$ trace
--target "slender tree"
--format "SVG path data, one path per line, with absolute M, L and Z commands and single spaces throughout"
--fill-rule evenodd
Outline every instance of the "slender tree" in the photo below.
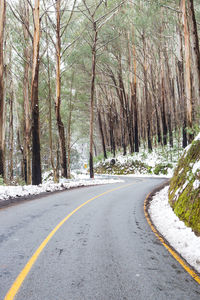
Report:
M 5 20 L 6 6 L 6 2 L 5 0 L 1 0 L 0 3 L 0 176 L 4 177 L 4 152 L 3 135 L 3 131 L 4 123 L 3 125 L 4 109 L 4 59 L 3 52 L 4 38 Z
M 39 0 L 35 0 L 34 13 L 34 28 L 33 51 L 32 74 L 31 89 L 31 93 L 32 115 L 32 184 L 37 185 L 42 182 L 41 171 L 41 166 L 40 145 L 40 137 L 39 114 L 39 102 L 38 95 L 39 73 L 39 68 L 40 62 L 39 53 L 40 31 L 40 4 Z
M 191 75 L 191 48 L 189 32 L 188 23 L 187 11 L 186 2 L 185 0 L 182 0 L 181 6 L 182 12 L 182 20 L 184 33 L 185 47 L 185 93 L 187 108 L 187 125 L 190 130 L 192 129 L 192 113 L 193 109 L 192 98 L 192 94 Z M 188 135 L 189 142 L 191 142 L 193 138 L 193 135 L 190 131 Z

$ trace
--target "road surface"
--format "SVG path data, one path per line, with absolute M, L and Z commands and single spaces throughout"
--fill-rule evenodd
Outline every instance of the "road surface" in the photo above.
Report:
M 158 185 L 162 183 L 164 179 L 127 178 L 124 183 L 76 189 L 59 193 L 35 200 L 23 203 L 0 210 L 0 299 L 3 300 L 8 291 L 21 271 L 42 242 L 61 220 L 80 205 L 90 199 L 109 190 L 116 189 L 104 194 L 88 203 L 75 212 L 55 233 L 44 248 L 28 273 L 23 279 L 18 292 L 14 299 L 21 300 L 122 300 L 128 299 L 143 300 L 149 299 L 156 300 L 195 300 L 200 299 L 200 287 L 159 242 L 150 228 L 145 218 L 143 208 L 145 196 Z

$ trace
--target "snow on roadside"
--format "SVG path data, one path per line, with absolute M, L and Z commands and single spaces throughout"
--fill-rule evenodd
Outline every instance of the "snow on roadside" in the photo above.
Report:
M 104 184 L 108 184 L 115 183 L 124 182 L 124 181 L 118 178 L 115 179 L 111 178 L 107 178 L 99 176 L 97 179 L 92 179 L 86 178 L 86 176 L 85 175 L 83 179 L 72 180 L 62 179 L 60 183 L 55 184 L 50 181 L 46 183 L 44 183 L 38 186 L 29 185 L 27 186 L 0 186 L 0 201 L 5 200 L 12 198 L 27 196 L 31 195 L 35 195 L 46 192 L 50 192 L 68 189 L 78 187 L 97 185 Z
M 170 206 L 168 202 L 168 188 L 170 187 L 165 187 L 153 197 L 153 199 L 150 204 L 149 212 L 152 220 L 154 224 L 158 230 L 166 239 L 177 251 L 177 252 L 181 254 L 184 259 L 200 273 L 200 237 L 198 237 L 192 232 L 191 228 L 187 227 L 175 214 Z
M 138 172 L 137 172 L 134 174 L 127 174 L 125 175 L 121 174 L 123 175 L 119 174 L 121 175 L 113 174 L 102 174 L 101 176 L 105 175 L 105 176 L 109 177 L 109 176 L 113 177 L 117 177 L 119 176 L 123 178 L 123 177 L 138 178 L 164 178 L 168 179 L 166 178 L 171 178 L 173 174 L 173 170 L 172 173 L 165 175 L 161 174 L 157 175 L 153 174 L 142 174 Z

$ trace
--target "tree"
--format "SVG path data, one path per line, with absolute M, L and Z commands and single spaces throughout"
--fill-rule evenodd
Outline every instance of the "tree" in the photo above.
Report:
M 22 4 L 21 2 L 21 8 L 23 12 L 24 20 L 22 24 L 24 40 L 25 40 L 24 51 L 23 53 L 24 57 L 24 73 L 23 82 L 24 86 L 23 91 L 24 113 L 24 146 L 23 150 L 24 164 L 24 173 L 25 181 L 27 184 L 31 184 L 31 156 L 30 149 L 31 127 L 31 112 L 29 98 L 30 100 L 29 84 L 30 63 L 31 47 L 30 43 L 29 16 L 29 6 L 28 4 L 25 0 Z M 31 34 L 31 38 L 32 40 L 32 36 Z
M 4 142 L 3 144 L 4 138 L 3 139 L 4 131 L 3 133 L 4 126 L 3 122 L 4 120 L 4 57 L 3 53 L 4 41 L 5 19 L 6 9 L 6 2 L 5 0 L 1 0 L 0 5 L 0 176 L 4 177 Z
M 41 166 L 40 145 L 40 140 L 39 117 L 39 105 L 38 92 L 39 72 L 39 68 L 40 62 L 39 53 L 40 31 L 40 4 L 39 0 L 35 0 L 34 13 L 34 27 L 33 50 L 33 55 L 32 70 L 31 93 L 32 115 L 32 184 L 37 185 L 42 182 L 41 171 Z
M 91 80 L 90 93 L 90 143 L 89 158 L 90 174 L 90 178 L 94 178 L 93 157 L 93 148 L 94 140 L 93 142 L 94 120 L 94 111 L 95 91 L 96 69 L 96 65 L 97 53 L 98 49 L 97 48 L 98 34 L 100 30 L 116 13 L 125 1 L 122 2 L 118 5 L 106 13 L 101 15 L 97 17 L 97 13 L 99 9 L 104 2 L 103 0 L 98 1 L 92 9 L 91 10 L 85 0 L 83 0 L 83 3 L 85 7 L 86 11 L 88 15 L 87 18 L 90 22 L 92 27 L 91 47 L 92 61 Z M 84 14 L 85 16 L 85 11 Z

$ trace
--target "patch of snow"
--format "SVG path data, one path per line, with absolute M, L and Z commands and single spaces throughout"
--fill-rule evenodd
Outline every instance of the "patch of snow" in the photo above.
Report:
M 184 153 L 184 157 L 187 152 L 188 152 L 192 145 L 192 143 L 190 144 L 185 148 Z
M 189 183 L 189 181 L 187 180 L 182 187 L 182 189 L 181 194 L 183 192 Z
M 103 176 L 98 176 L 98 178 L 92 179 L 89 178 L 89 175 L 85 175 L 80 179 L 71 180 L 67 179 L 60 179 L 60 182 L 56 184 L 50 181 L 44 183 L 37 186 L 33 185 L 21 186 L 0 186 L 0 200 L 4 200 L 12 198 L 21 197 L 31 195 L 35 195 L 46 192 L 50 192 L 68 189 L 77 187 L 88 186 L 104 184 L 109 184 L 114 183 L 125 182 L 121 179 L 117 178 L 110 178 Z
M 195 141 L 200 140 L 200 133 L 195 137 L 194 141 L 195 139 Z
M 188 152 L 192 145 L 192 143 L 190 144 L 185 148 L 184 153 L 184 157 L 187 152 Z M 196 141 L 200 140 L 200 133 L 195 137 L 194 141 Z
M 171 178 L 171 176 L 167 175 L 159 174 L 161 175 L 149 174 L 142 174 L 138 172 L 137 173 L 131 174 L 125 174 L 127 175 L 121 174 L 123 175 L 119 174 L 121 175 L 111 174 L 106 174 L 106 176 L 116 177 L 114 176 L 119 177 L 119 176 L 122 177 L 135 177 L 139 178 L 137 177 L 148 178 Z
M 198 189 L 200 186 L 200 181 L 199 180 L 195 180 L 193 184 L 193 189 Z
M 177 252 L 181 254 L 184 259 L 200 273 L 200 237 L 197 237 L 192 230 L 188 227 L 176 216 L 168 202 L 168 187 L 166 187 L 154 196 L 151 202 L 149 212 L 152 220 L 158 230 L 176 250 Z
M 193 165 L 192 172 L 194 175 L 199 168 L 200 171 L 200 161 L 198 161 Z
M 175 196 L 178 196 L 180 191 L 180 188 L 178 188 L 175 193 Z

